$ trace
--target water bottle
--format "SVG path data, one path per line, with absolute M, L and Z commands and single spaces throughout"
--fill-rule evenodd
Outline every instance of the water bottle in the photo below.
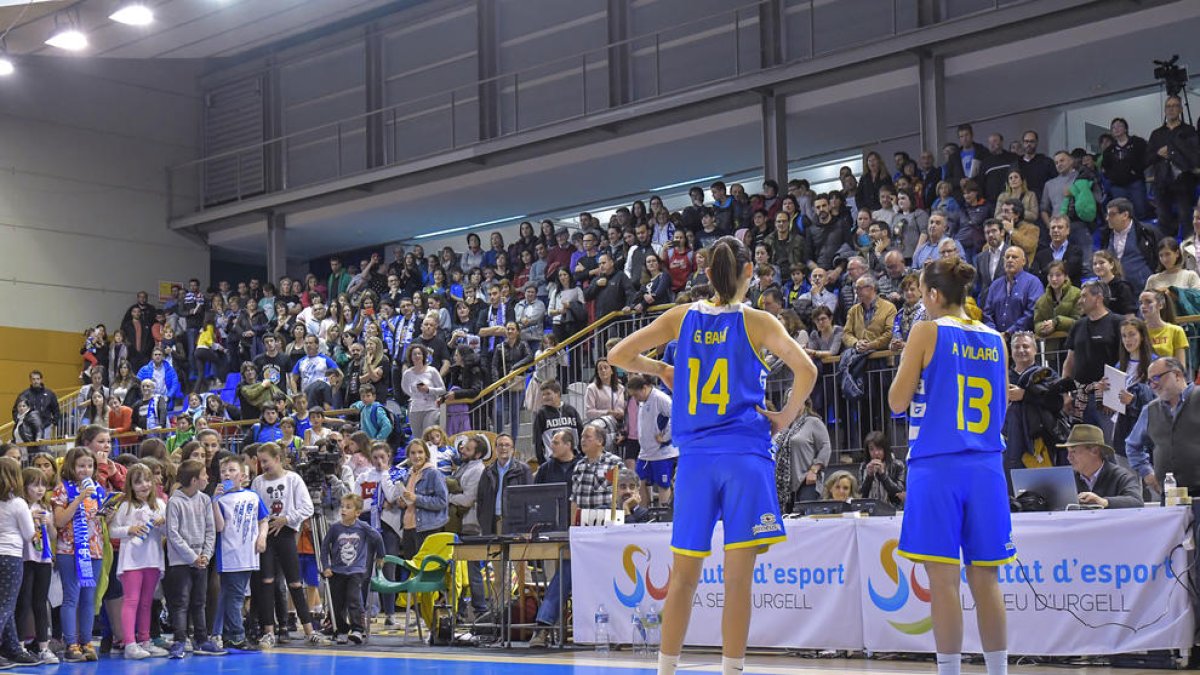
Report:
M 635 654 L 642 654 L 646 652 L 646 628 L 643 615 L 639 605 L 634 607 L 631 619 L 631 651 Z
M 1162 483 L 1164 502 L 1165 506 L 1171 506 L 1178 505 L 1179 499 L 1172 494 L 1178 485 L 1172 472 L 1167 472 Z
M 597 609 L 595 615 L 595 650 L 599 653 L 608 653 L 610 649 L 609 616 L 607 609 L 602 603 Z
M 646 647 L 647 654 L 655 655 L 658 653 L 660 644 L 661 618 L 660 608 L 655 603 L 649 606 L 644 616 Z

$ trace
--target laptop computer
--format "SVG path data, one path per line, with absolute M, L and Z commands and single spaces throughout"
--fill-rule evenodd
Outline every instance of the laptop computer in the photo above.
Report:
M 1069 505 L 1078 505 L 1078 490 L 1073 469 L 1067 465 L 1059 467 L 1015 469 L 1011 472 L 1013 496 L 1016 497 L 1027 491 L 1039 493 L 1047 502 L 1049 511 L 1065 511 Z

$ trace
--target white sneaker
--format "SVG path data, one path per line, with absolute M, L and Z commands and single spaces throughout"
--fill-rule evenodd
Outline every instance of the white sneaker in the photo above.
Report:
M 40 651 L 37 655 L 42 664 L 50 665 L 59 664 L 60 659 L 53 651 L 47 648 Z
M 166 657 L 169 652 L 153 644 L 153 642 L 148 641 L 139 644 L 139 646 L 151 657 Z
M 142 646 L 137 643 L 130 643 L 124 647 L 124 655 L 126 659 L 133 659 L 138 660 L 148 658 L 150 655 Z

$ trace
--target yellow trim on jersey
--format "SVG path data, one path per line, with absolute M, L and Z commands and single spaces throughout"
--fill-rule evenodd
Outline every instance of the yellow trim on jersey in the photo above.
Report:
M 760 351 L 753 342 L 750 336 L 749 326 L 747 321 L 745 311 L 742 312 L 743 328 L 744 332 L 747 338 L 747 341 L 752 351 L 766 370 L 770 373 L 771 367 L 767 362 Z
M 908 552 L 897 549 L 897 553 L 903 557 L 918 562 L 933 562 L 958 565 L 962 562 L 957 558 L 953 558 L 933 555 L 929 555 L 913 553 Z
M 993 561 L 973 561 L 969 564 L 973 566 L 986 567 L 997 567 L 1012 563 L 1018 558 L 1014 555 L 1004 559 Z
M 787 537 L 784 536 L 730 543 L 725 545 L 725 550 L 741 549 L 745 548 L 762 547 L 766 548 L 771 545 L 785 541 Z
M 675 553 L 689 557 L 698 558 L 705 558 L 711 555 L 712 551 L 694 551 L 671 546 L 670 549 Z

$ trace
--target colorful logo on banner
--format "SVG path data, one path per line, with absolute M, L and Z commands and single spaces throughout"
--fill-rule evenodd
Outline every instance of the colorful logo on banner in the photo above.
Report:
M 666 598 L 671 576 L 671 569 L 668 565 L 667 581 L 661 586 L 656 586 L 651 579 L 651 557 L 648 551 L 636 545 L 627 545 L 623 551 L 622 564 L 626 576 L 633 585 L 632 591 L 627 594 L 622 591 L 617 578 L 613 578 L 613 589 L 616 597 L 621 604 L 632 609 L 640 604 L 648 593 L 651 598 L 658 601 L 662 601 Z M 635 565 L 634 558 L 638 553 L 646 558 L 645 573 Z
M 915 597 L 917 601 L 929 604 L 931 599 L 928 589 L 922 587 L 916 579 L 915 565 L 910 567 L 907 578 L 902 572 L 895 558 L 895 552 L 898 546 L 898 539 L 888 539 L 881 548 L 880 561 L 885 572 L 890 580 L 897 588 L 891 596 L 884 597 L 875 589 L 873 580 L 868 579 L 868 590 L 872 603 L 881 611 L 890 613 L 895 612 L 906 606 L 911 598 Z M 896 630 L 909 635 L 919 635 L 930 631 L 932 627 L 932 616 L 927 616 L 919 621 L 907 622 L 888 621 Z

